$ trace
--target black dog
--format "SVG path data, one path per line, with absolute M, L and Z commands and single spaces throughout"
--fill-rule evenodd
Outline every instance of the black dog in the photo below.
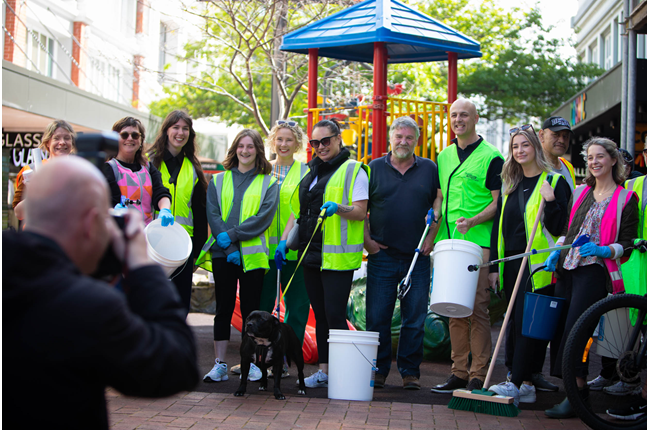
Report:
M 246 393 L 248 375 L 251 362 L 254 362 L 261 369 L 262 375 L 259 391 L 267 391 L 267 368 L 272 366 L 274 379 L 274 397 L 280 401 L 286 399 L 280 389 L 280 385 L 285 355 L 290 367 L 292 359 L 295 363 L 298 371 L 299 383 L 298 394 L 305 395 L 304 372 L 304 360 L 299 340 L 293 329 L 287 323 L 282 323 L 275 317 L 266 311 L 253 311 L 246 319 L 244 327 L 245 331 L 240 348 L 241 364 L 241 380 L 239 388 L 233 395 L 242 396 Z

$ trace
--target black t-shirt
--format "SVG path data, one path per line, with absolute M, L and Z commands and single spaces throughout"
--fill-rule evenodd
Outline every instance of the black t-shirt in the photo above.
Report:
M 385 156 L 372 161 L 369 166 L 371 170 L 369 185 L 369 200 L 368 207 L 370 215 L 370 230 L 372 239 L 389 247 L 384 251 L 394 258 L 408 260 L 412 259 L 423 233 L 426 223 L 425 218 L 429 209 L 431 209 L 439 187 L 437 166 L 432 160 L 414 156 L 414 163 L 403 175 L 390 164 L 391 153 Z

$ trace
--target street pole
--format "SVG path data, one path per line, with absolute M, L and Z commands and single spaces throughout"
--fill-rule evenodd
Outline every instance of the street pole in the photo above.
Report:
M 620 133 L 620 147 L 625 149 L 627 140 L 627 114 L 628 102 L 627 98 L 628 94 L 628 41 L 627 26 L 626 24 L 629 13 L 629 7 L 628 0 L 623 0 L 623 21 L 619 23 L 621 30 L 621 60 L 622 64 L 621 89 L 621 110 Z
M 637 59 L 637 36 L 636 31 L 629 29 L 628 32 L 628 67 L 627 110 L 627 129 L 626 144 L 624 147 L 634 156 L 635 152 L 636 124 L 636 91 Z

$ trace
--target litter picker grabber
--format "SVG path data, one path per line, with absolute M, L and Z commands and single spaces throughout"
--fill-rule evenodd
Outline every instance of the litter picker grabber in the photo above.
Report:
M 500 348 L 517 295 L 527 264 L 528 254 L 522 254 L 524 255 L 512 293 L 504 319 L 482 389 L 478 390 L 455 390 L 453 393 L 453 398 L 448 405 L 449 409 L 463 410 L 476 412 L 500 416 L 508 416 L 513 417 L 518 415 L 520 411 L 514 404 L 514 397 L 502 396 L 488 390 L 491 377 L 497 361 L 496 356 Z M 527 245 L 526 253 L 530 252 L 538 225 L 539 225 L 545 204 L 545 200 L 542 199 L 537 214 Z
M 398 286 L 398 299 L 402 301 L 410 289 L 411 285 L 411 275 L 422 247 L 425 239 L 429 231 L 431 224 L 433 220 L 433 209 L 429 209 L 427 216 L 427 220 L 425 229 L 416 250 L 409 269 L 405 277 Z
M 477 271 L 481 268 L 486 267 L 504 262 L 510 261 L 526 257 L 537 254 L 552 252 L 558 250 L 573 248 L 582 246 L 590 241 L 590 235 L 582 235 L 577 237 L 572 244 L 548 248 L 537 250 L 533 249 L 524 253 L 511 256 L 491 261 L 477 265 L 472 265 L 468 266 L 468 271 L 472 272 Z

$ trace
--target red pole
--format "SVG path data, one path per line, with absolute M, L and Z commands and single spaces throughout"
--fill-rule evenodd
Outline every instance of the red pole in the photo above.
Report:
M 375 159 L 383 156 L 386 149 L 386 120 L 387 78 L 387 62 L 388 58 L 386 48 L 384 42 L 374 42 L 374 58 L 373 63 L 374 67 L 373 82 L 374 89 L 372 149 L 372 158 Z
M 318 64 L 318 48 L 309 48 L 308 53 L 309 57 L 308 62 L 308 109 L 317 108 L 317 98 Z M 307 136 L 311 137 L 312 129 L 314 125 L 311 113 L 308 113 Z M 307 161 L 311 160 L 312 156 L 312 151 L 309 146 L 307 149 Z
M 454 52 L 448 52 L 448 103 L 451 104 L 457 100 L 457 64 L 458 54 Z M 455 133 L 451 130 L 451 126 L 449 129 L 450 139 L 455 139 Z

